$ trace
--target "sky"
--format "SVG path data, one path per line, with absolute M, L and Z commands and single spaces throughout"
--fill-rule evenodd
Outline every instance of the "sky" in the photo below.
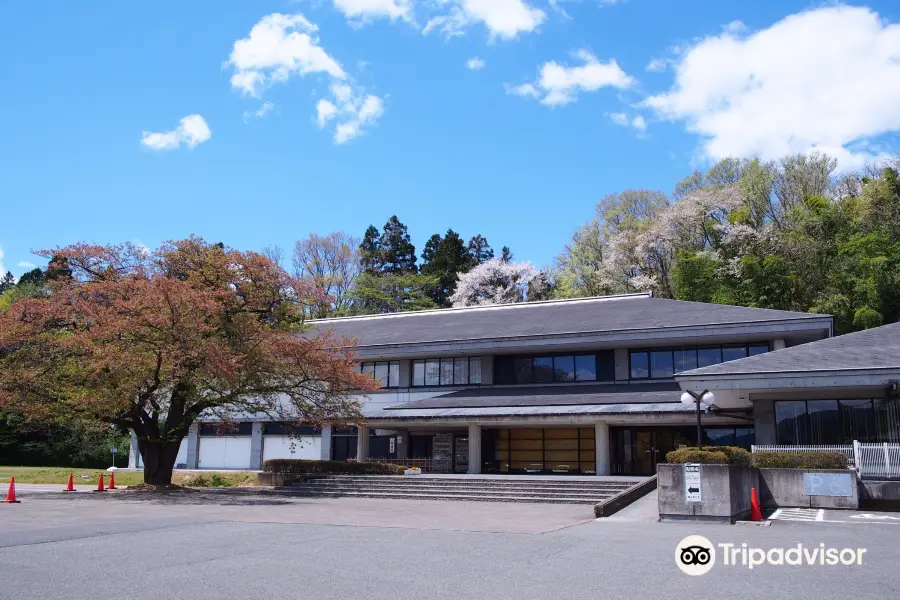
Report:
M 788 153 L 820 151 L 834 155 L 845 172 L 900 151 L 900 5 L 895 1 L 850 4 L 779 1 L 633 0 L 248 0 L 128 2 L 5 0 L 0 10 L 0 272 L 22 273 L 46 262 L 31 252 L 78 242 L 158 244 L 194 234 L 247 251 L 277 245 L 287 250 L 308 234 L 346 231 L 360 237 L 370 223 L 380 228 L 394 213 L 407 225 L 419 253 L 430 235 L 452 228 L 467 239 L 482 233 L 497 250 L 508 244 L 517 259 L 548 267 L 579 226 L 591 219 L 600 197 L 629 188 L 654 188 L 670 193 L 678 180 L 727 156 L 775 159 Z

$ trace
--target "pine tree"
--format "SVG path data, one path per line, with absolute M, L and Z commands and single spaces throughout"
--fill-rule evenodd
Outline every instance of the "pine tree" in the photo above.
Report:
M 503 246 L 500 260 L 505 263 L 509 263 L 513 260 L 513 255 L 511 251 L 508 246 Z
M 375 274 L 381 270 L 381 260 L 380 237 L 378 230 L 374 225 L 370 225 L 365 232 L 363 239 L 359 247 L 360 262 L 362 271 L 369 274 Z
M 11 272 L 7 271 L 5 275 L 0 281 L 0 295 L 6 291 L 15 287 L 16 283 L 15 278 Z
M 476 266 L 494 258 L 494 252 L 487 239 L 480 234 L 478 234 L 469 241 L 467 249 L 470 259 L 471 266 Z
M 454 230 L 448 229 L 447 233 L 443 238 L 436 234 L 430 238 L 423 253 L 422 274 L 436 276 L 438 281 L 432 296 L 435 302 L 442 306 L 450 306 L 449 298 L 455 290 L 458 274 L 466 272 L 471 268 L 470 256 L 462 239 Z
M 411 242 L 407 227 L 399 221 L 396 215 L 391 217 L 385 225 L 379 241 L 379 246 L 381 262 L 381 271 L 386 273 L 403 274 L 417 272 L 415 247 Z

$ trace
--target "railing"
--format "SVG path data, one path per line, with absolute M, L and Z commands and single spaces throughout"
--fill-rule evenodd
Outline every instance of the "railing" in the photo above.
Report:
M 847 458 L 849 467 L 855 466 L 854 445 L 805 445 L 801 446 L 783 445 L 751 445 L 751 452 L 789 452 L 794 453 L 817 452 L 842 452 Z
M 855 440 L 852 445 L 809 445 L 801 446 L 779 445 L 752 445 L 752 452 L 820 452 L 824 451 L 841 452 L 847 457 L 849 467 L 855 467 L 861 479 L 900 479 L 900 444 L 894 443 L 861 443 Z
M 860 477 L 866 479 L 900 479 L 900 444 L 880 443 L 861 443 L 854 441 L 854 451 L 856 455 L 856 464 Z

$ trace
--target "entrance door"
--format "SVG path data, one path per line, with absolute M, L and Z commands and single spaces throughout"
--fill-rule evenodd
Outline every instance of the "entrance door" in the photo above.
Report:
M 681 445 L 690 445 L 694 443 L 685 428 L 679 427 L 655 427 L 651 428 L 616 428 L 613 432 L 613 472 L 619 474 L 644 475 L 648 476 L 656 473 L 656 465 L 666 461 L 666 454 Z
M 464 473 L 468 472 L 469 450 L 468 437 L 460 437 L 458 436 L 454 438 L 454 459 L 453 470 L 457 473 Z
M 657 461 L 655 443 L 655 436 L 653 430 L 637 430 L 634 437 L 635 441 L 635 469 L 639 475 L 651 475 L 655 473 Z

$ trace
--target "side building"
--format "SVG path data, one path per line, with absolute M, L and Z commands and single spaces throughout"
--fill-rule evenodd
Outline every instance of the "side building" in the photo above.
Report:
M 349 430 L 308 430 L 292 443 L 279 424 L 246 419 L 231 436 L 215 436 L 210 424 L 199 424 L 185 442 L 178 462 L 189 468 L 259 468 L 263 459 L 288 456 L 342 460 L 360 458 L 418 464 L 433 472 L 457 473 L 652 474 L 670 449 L 697 443 L 694 410 L 680 402 L 679 374 L 776 354 L 832 335 L 831 316 L 668 300 L 645 294 L 628 295 L 340 318 L 310 321 L 316 328 L 358 340 L 356 348 L 361 370 L 381 382 L 381 389 L 362 398 L 364 420 Z M 772 420 L 766 411 L 755 409 L 749 393 L 718 393 L 715 405 L 703 418 L 703 444 L 751 445 Z

